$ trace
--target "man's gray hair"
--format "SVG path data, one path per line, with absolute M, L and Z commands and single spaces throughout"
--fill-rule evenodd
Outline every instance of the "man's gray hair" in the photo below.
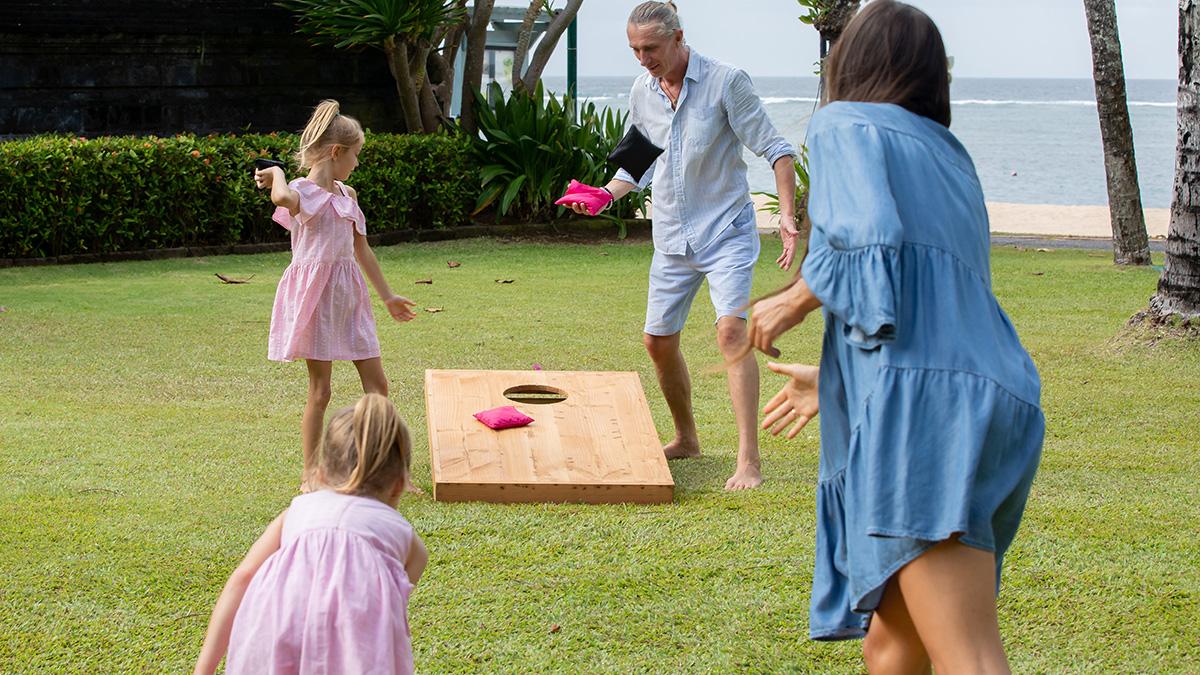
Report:
M 674 3 L 669 1 L 665 2 L 651 0 L 640 4 L 633 9 L 629 17 L 628 24 L 642 26 L 657 24 L 662 35 L 667 36 L 671 35 L 677 30 L 681 29 L 677 8 Z

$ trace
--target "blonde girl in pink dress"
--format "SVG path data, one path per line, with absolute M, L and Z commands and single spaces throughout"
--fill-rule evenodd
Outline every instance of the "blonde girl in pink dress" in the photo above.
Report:
M 288 182 L 280 167 L 254 171 L 256 186 L 269 189 L 272 201 L 277 207 L 273 219 L 291 233 L 292 261 L 280 279 L 274 303 L 270 329 L 268 358 L 277 361 L 306 360 L 309 377 L 307 400 L 302 423 L 303 469 L 301 490 L 308 490 L 315 452 L 330 397 L 332 361 L 351 360 L 357 368 L 364 392 L 388 395 L 388 383 L 381 364 L 380 350 L 368 292 L 363 277 L 365 273 L 394 320 L 405 322 L 414 318 L 413 302 L 392 292 L 366 239 L 365 219 L 353 188 L 343 183 L 358 165 L 358 156 L 365 139 L 359 121 L 339 113 L 339 103 L 326 99 L 317 106 L 303 133 L 297 158 L 301 169 L 309 169 L 308 176 Z
M 227 673 L 279 674 L 288 673 L 413 673 L 413 660 L 407 616 L 409 596 L 428 562 L 428 553 L 421 539 L 395 508 L 407 482 L 411 455 L 411 436 L 390 402 L 382 396 L 367 393 L 355 406 L 338 411 L 329 421 L 313 478 L 315 491 L 295 497 L 290 506 L 270 524 L 229 579 L 217 601 L 194 673 L 212 675 L 225 655 Z

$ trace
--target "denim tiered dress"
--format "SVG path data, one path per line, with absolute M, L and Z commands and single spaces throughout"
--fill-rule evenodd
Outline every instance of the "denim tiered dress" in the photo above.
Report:
M 819 110 L 810 123 L 811 194 L 809 206 L 813 229 L 802 275 L 823 305 L 826 323 L 819 385 L 821 449 L 817 501 L 817 543 L 810 617 L 812 639 L 861 638 L 891 576 L 934 544 L 957 535 L 964 544 L 995 552 L 998 578 L 1004 552 L 1014 539 L 1040 457 L 1044 431 L 1038 373 L 991 290 L 987 213 L 971 158 L 947 128 L 892 104 L 835 102 Z

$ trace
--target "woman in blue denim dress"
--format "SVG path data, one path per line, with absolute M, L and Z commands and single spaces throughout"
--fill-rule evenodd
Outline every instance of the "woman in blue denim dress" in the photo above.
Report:
M 820 409 L 821 448 L 817 502 L 817 546 L 810 614 L 810 636 L 821 641 L 865 637 L 864 655 L 871 671 L 876 672 L 1007 672 L 995 603 L 1003 554 L 1013 541 L 1040 457 L 1044 431 L 1038 373 L 991 290 L 988 221 L 982 192 L 970 156 L 950 132 L 949 79 L 945 50 L 935 24 L 919 10 L 890 0 L 875 0 L 852 21 L 826 61 L 827 103 L 814 115 L 807 134 L 811 169 L 810 216 L 813 224 L 808 254 L 793 285 L 754 304 L 749 338 L 754 346 L 777 357 L 772 341 L 821 306 L 826 324 L 820 367 L 768 364 L 792 379 L 766 406 L 763 427 L 795 434 Z

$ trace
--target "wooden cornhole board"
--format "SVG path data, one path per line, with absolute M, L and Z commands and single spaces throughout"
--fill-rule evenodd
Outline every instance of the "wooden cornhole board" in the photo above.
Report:
M 425 386 L 434 498 L 439 501 L 631 503 L 671 503 L 674 485 L 637 373 L 622 372 L 426 370 Z M 476 412 L 510 404 L 536 420 L 526 427 L 494 431 L 472 417 Z M 549 398 L 557 403 L 532 403 Z

